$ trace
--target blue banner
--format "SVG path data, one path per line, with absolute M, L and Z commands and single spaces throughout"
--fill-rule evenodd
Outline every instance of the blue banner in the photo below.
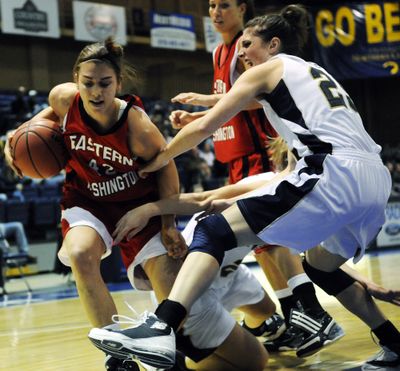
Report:
M 151 13 L 151 46 L 153 47 L 175 49 L 186 50 L 190 50 L 192 51 L 196 49 L 196 39 L 193 16 L 180 14 Z
M 313 27 L 313 38 L 315 62 L 324 67 L 337 79 L 345 79 L 377 77 L 400 76 L 400 2 L 377 2 L 375 3 L 353 3 L 311 8 Z

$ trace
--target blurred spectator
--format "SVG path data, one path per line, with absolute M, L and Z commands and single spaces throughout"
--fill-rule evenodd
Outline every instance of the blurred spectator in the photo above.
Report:
M 20 86 L 17 91 L 16 96 L 14 100 L 11 104 L 11 113 L 14 115 L 16 122 L 17 120 L 17 124 L 23 122 L 27 116 L 30 112 L 30 108 L 27 100 L 26 93 L 26 89 L 24 86 Z
M 0 247 L 4 253 L 8 253 L 10 248 L 8 240 L 10 238 L 12 238 L 16 245 L 18 250 L 18 253 L 27 255 L 27 263 L 33 264 L 37 262 L 36 258 L 29 255 L 29 246 L 23 224 L 19 222 L 7 222 L 5 223 L 0 223 Z
M 183 192 L 194 192 L 194 186 L 198 184 L 199 182 L 200 164 L 201 160 L 197 148 L 192 148 L 192 149 L 182 154 L 177 160 L 177 165 L 179 173 L 182 191 Z
M 206 161 L 206 162 L 211 169 L 214 166 L 215 156 L 213 149 L 213 145 L 211 140 L 206 140 L 203 144 L 199 149 L 199 157 Z
M 400 159 L 399 159 L 394 162 L 392 174 L 392 195 L 399 196 L 400 196 Z

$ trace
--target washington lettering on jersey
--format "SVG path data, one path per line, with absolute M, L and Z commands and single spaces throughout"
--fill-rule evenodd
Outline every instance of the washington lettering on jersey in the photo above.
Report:
M 221 141 L 225 141 L 235 139 L 235 131 L 233 126 L 229 125 L 230 126 L 225 126 L 220 128 L 214 132 L 213 137 L 213 141 L 216 142 Z
M 95 153 L 95 155 L 105 160 L 108 160 L 120 163 L 121 164 L 131 166 L 133 165 L 134 158 L 129 157 L 122 155 L 117 151 L 113 148 L 105 146 L 99 143 L 93 142 L 92 138 L 88 137 L 84 135 L 70 135 L 69 137 L 71 146 L 71 150 L 80 151 L 86 151 Z
M 135 185 L 139 178 L 138 174 L 134 170 L 126 173 L 119 175 L 112 179 L 107 180 L 102 182 L 96 182 L 88 183 L 87 188 L 92 192 L 93 196 L 97 197 L 101 197 L 108 196 L 127 189 Z
M 214 81 L 214 94 L 225 94 L 227 90 L 226 85 L 226 83 L 222 80 L 220 79 L 218 79 Z

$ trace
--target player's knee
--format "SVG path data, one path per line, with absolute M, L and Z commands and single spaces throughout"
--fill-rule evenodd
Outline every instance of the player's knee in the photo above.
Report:
M 221 265 L 223 259 L 226 251 L 231 249 L 237 246 L 237 240 L 231 228 L 223 216 L 219 214 L 214 214 L 199 221 L 194 232 L 193 240 L 189 248 L 189 252 L 197 251 L 206 253 L 214 257 L 218 262 Z
M 98 270 L 100 265 L 101 256 L 99 256 L 92 249 L 79 246 L 75 246 L 67 249 L 69 259 L 70 259 L 73 270 L 79 270 L 83 275 L 85 272 L 89 273 L 94 269 Z
M 332 296 L 336 296 L 343 291 L 352 285 L 356 280 L 339 268 L 332 272 L 327 272 L 319 270 L 313 267 L 307 262 L 306 257 L 303 260 L 303 267 L 305 272 L 312 281 L 327 293 Z

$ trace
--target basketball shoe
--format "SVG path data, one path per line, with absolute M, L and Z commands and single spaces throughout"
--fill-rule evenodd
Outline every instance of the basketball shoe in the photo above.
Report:
M 250 328 L 246 325 L 244 321 L 241 324 L 243 328 L 244 328 L 257 337 L 264 337 L 267 341 L 271 341 L 281 336 L 286 329 L 286 325 L 284 320 L 278 313 L 274 313 L 271 317 L 264 321 L 259 327 L 255 328 Z
M 105 359 L 105 369 L 108 371 L 140 371 L 140 369 L 136 362 L 128 360 L 125 360 L 113 357 L 109 355 L 107 355 Z
M 306 357 L 316 353 L 322 349 L 322 348 L 332 344 L 344 336 L 345 334 L 343 330 L 332 318 L 327 312 L 324 312 L 319 316 L 307 314 L 308 313 L 298 310 L 291 310 L 290 324 L 298 327 L 309 334 L 298 347 L 296 353 L 297 357 Z
M 124 360 L 107 355 L 105 359 L 105 367 L 107 371 L 140 371 L 140 367 L 135 361 L 129 360 Z M 182 352 L 178 351 L 176 353 L 176 357 L 175 365 L 168 371 L 190 371 L 186 366 L 185 361 L 185 356 Z M 156 371 L 161 369 L 154 368 L 141 362 L 141 367 L 147 371 Z
M 389 371 L 400 370 L 400 344 L 396 344 L 392 345 L 385 346 L 381 345 L 381 350 L 375 355 L 368 360 L 362 365 L 361 370 L 366 371 Z
M 296 351 L 298 347 L 302 344 L 304 340 L 308 335 L 301 329 L 291 325 L 277 338 L 273 340 L 268 340 L 262 343 L 268 352 Z
M 174 366 L 176 349 L 174 332 L 165 322 L 160 320 L 154 313 L 144 312 L 139 319 L 133 319 L 129 317 L 120 315 L 114 315 L 113 320 L 117 323 L 127 323 L 134 326 L 121 330 L 113 330 L 102 328 L 94 328 L 89 332 L 88 336 L 95 346 L 113 357 L 125 360 L 137 359 L 141 362 L 152 367 L 164 369 L 168 369 Z

